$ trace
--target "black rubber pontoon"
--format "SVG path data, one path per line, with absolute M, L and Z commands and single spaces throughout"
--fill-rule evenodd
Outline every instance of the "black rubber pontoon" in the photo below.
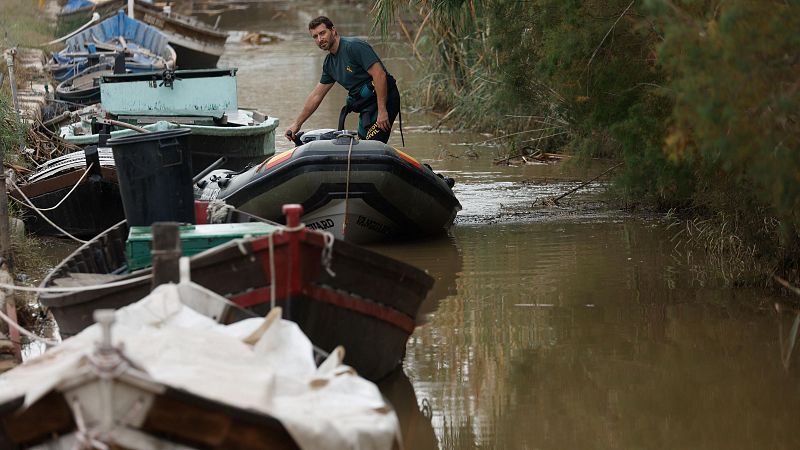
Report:
M 453 180 L 435 173 L 409 155 L 379 141 L 352 139 L 345 134 L 332 139 L 334 133 L 328 130 L 302 136 L 307 143 L 294 149 L 275 156 L 260 165 L 241 173 L 226 171 L 215 171 L 197 183 L 195 189 L 195 198 L 202 201 L 222 200 L 238 209 L 272 220 L 282 220 L 281 206 L 288 202 L 302 204 L 306 213 L 302 218 L 309 228 L 330 231 L 338 238 L 360 243 L 396 238 L 427 236 L 445 233 L 452 224 L 461 206 L 452 191 Z M 348 153 L 350 153 L 349 176 L 348 171 Z

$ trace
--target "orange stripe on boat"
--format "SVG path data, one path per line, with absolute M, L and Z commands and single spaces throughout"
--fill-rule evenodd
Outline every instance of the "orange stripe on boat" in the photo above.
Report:
M 395 150 L 402 159 L 410 163 L 419 169 L 423 169 L 421 165 L 416 159 L 409 155 L 395 148 L 394 150 Z
M 288 151 L 278 154 L 269 159 L 266 164 L 266 169 L 269 169 L 276 165 L 281 163 L 285 161 L 291 157 L 295 149 L 293 149 Z

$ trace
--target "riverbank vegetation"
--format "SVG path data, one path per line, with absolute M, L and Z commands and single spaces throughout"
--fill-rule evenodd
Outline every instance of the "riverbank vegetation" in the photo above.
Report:
M 37 47 L 42 43 L 53 39 L 53 31 L 52 26 L 40 8 L 39 3 L 44 3 L 33 0 L 1 0 L 0 5 L 0 47 L 4 49 L 16 46 Z
M 53 30 L 41 11 L 37 2 L 28 0 L 3 0 L 0 4 L 0 54 L 13 47 L 38 47 L 41 43 L 53 39 Z M 29 133 L 27 127 L 18 121 L 13 109 L 5 57 L 0 62 L 0 77 L 3 81 L 0 85 L 0 148 L 3 152 L 4 169 L 25 167 L 30 164 L 18 151 L 20 143 L 25 142 Z M 35 279 L 43 275 L 47 265 L 41 253 L 42 243 L 36 238 L 16 231 L 18 227 L 12 223 L 11 243 L 15 269 L 17 273 L 26 273 L 30 279 Z M 31 74 L 27 73 L 24 68 L 19 67 L 14 71 L 18 87 L 24 86 Z M 10 201 L 11 217 L 20 217 L 21 213 L 14 203 Z
M 446 115 L 451 124 L 509 135 L 509 146 L 574 154 L 585 158 L 608 157 L 625 161 L 614 182 L 614 194 L 629 207 L 654 207 L 687 221 L 681 230 L 691 230 L 702 221 L 705 241 L 677 235 L 679 241 L 691 240 L 733 260 L 747 254 L 747 267 L 758 267 L 732 281 L 739 283 L 777 273 L 796 281 L 800 278 L 800 37 L 800 3 L 796 1 L 582 0 L 442 0 L 378 0 L 374 10 L 379 24 L 386 27 L 399 16 L 418 15 L 416 31 L 409 26 L 406 34 L 414 52 L 428 73 L 419 87 L 420 102 Z

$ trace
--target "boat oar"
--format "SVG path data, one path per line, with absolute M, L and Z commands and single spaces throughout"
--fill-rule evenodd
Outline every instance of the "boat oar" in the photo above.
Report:
M 47 46 L 66 40 L 87 28 L 92 24 L 100 20 L 100 16 L 98 12 L 94 12 L 91 18 L 88 22 L 72 32 L 64 36 L 40 45 L 43 46 Z
M 123 128 L 130 129 L 142 133 L 149 133 L 149 130 L 145 129 L 145 128 L 134 125 L 124 122 L 112 119 L 104 118 L 102 119 L 98 118 L 97 121 L 99 123 L 105 123 Z
M 138 54 L 150 58 L 161 60 L 166 66 L 166 61 L 162 56 L 158 55 L 143 47 L 135 49 L 127 47 L 127 43 L 124 38 L 120 37 L 119 38 L 122 45 L 118 46 L 111 43 L 103 42 L 98 41 L 93 35 L 92 39 L 96 48 L 102 50 L 117 52 L 134 55 Z

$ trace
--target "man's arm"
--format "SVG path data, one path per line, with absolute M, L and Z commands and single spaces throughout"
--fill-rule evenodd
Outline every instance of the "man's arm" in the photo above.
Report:
M 329 84 L 318 83 L 309 95 L 299 115 L 289 127 L 286 132 L 286 136 L 291 142 L 293 136 L 298 132 L 304 122 L 314 113 L 321 103 L 324 98 L 333 86 L 333 83 Z
M 380 63 L 376 62 L 369 67 L 367 71 L 372 77 L 377 98 L 378 113 L 377 122 L 378 127 L 382 130 L 387 131 L 389 130 L 389 118 L 387 108 L 387 94 L 388 90 L 386 73 Z

